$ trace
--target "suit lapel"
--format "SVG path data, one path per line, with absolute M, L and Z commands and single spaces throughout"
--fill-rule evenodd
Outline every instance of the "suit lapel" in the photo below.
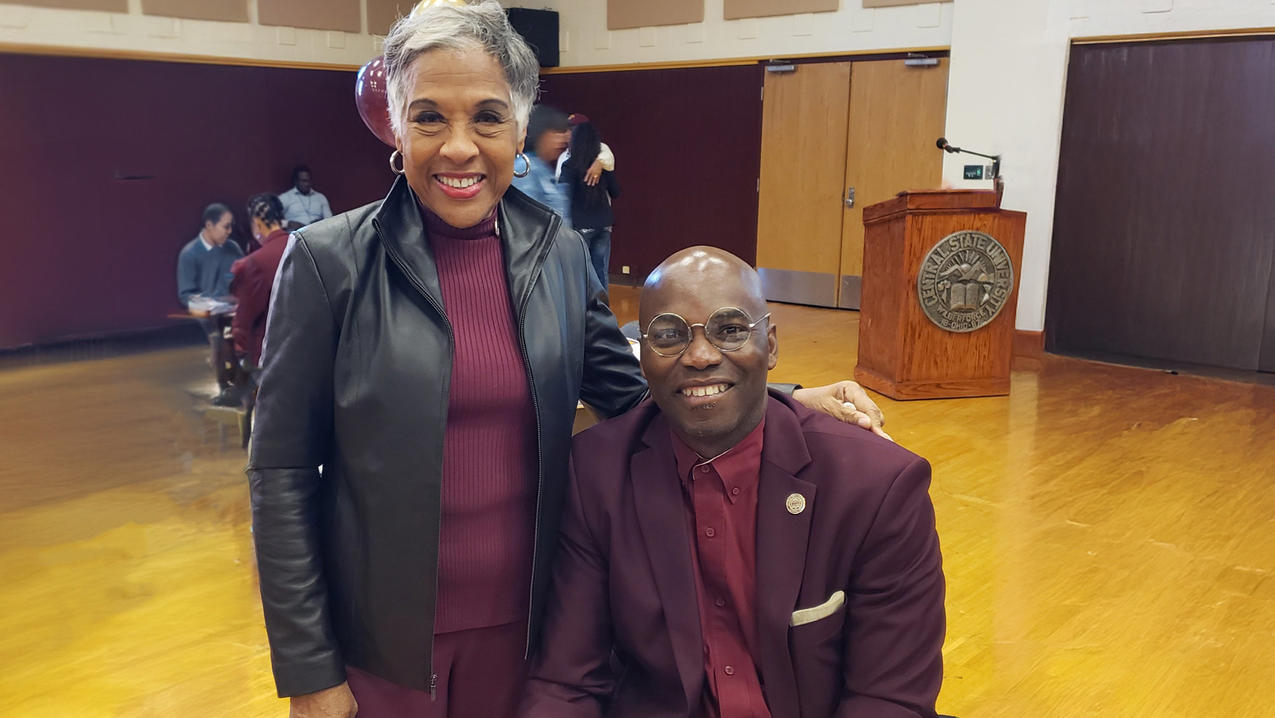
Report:
M 757 562 L 756 569 L 758 634 L 761 652 L 759 659 L 767 699 L 773 715 L 797 715 L 799 711 L 796 681 L 789 649 L 789 622 L 800 592 L 812 517 L 816 508 L 815 485 L 794 476 L 811 461 L 800 425 L 792 411 L 776 400 L 769 399 L 759 480 L 757 519 Z M 790 510 L 789 500 L 795 493 L 805 502 L 797 514 Z M 791 507 L 795 509 L 798 503 L 794 497 Z
M 658 413 L 644 433 L 645 449 L 633 455 L 630 461 L 630 475 L 633 481 L 635 507 L 669 631 L 674 655 L 689 706 L 698 700 L 703 681 L 702 641 L 685 506 L 667 423 Z

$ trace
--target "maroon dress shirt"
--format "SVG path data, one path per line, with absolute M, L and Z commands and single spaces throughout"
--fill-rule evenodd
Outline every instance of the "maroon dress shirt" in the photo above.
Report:
M 673 432 L 673 444 L 693 541 L 691 547 L 704 649 L 706 688 L 699 714 L 703 718 L 771 718 L 759 678 L 756 600 L 756 536 L 759 475 L 765 419 L 746 438 L 730 450 L 712 459 L 701 458 Z

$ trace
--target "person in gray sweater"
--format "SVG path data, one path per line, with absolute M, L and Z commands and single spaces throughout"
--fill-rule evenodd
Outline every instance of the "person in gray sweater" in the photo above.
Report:
M 220 203 L 212 203 L 203 211 L 203 226 L 198 236 L 186 244 L 179 254 L 177 265 L 177 285 L 179 302 L 197 319 L 209 342 L 213 366 L 220 392 L 213 402 L 219 405 L 233 406 L 239 404 L 239 393 L 235 388 L 235 370 L 232 353 L 224 333 L 227 315 L 211 316 L 208 304 L 200 300 L 226 299 L 230 294 L 231 268 L 235 261 L 244 256 L 238 243 L 229 240 L 233 224 L 233 215 L 229 207 Z
M 244 254 L 237 243 L 229 240 L 233 223 L 233 215 L 229 207 L 220 203 L 212 203 L 203 211 L 203 226 L 198 236 L 186 244 L 179 254 L 177 266 L 178 297 L 183 307 L 190 309 L 191 300 L 197 295 L 210 299 L 228 296 L 231 277 L 231 265 Z M 198 309 L 191 313 L 200 313 Z

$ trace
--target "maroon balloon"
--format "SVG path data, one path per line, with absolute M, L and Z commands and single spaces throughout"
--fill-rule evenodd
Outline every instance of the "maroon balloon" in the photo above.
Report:
M 383 56 L 378 56 L 363 66 L 359 71 L 356 80 L 355 97 L 358 113 L 370 131 L 390 147 L 396 146 L 388 109 L 386 75 Z

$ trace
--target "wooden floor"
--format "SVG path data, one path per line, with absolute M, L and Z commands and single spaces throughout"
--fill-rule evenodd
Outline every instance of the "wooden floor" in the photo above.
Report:
M 933 491 L 948 580 L 946 677 L 939 708 L 963 718 L 985 716 L 1270 716 L 1275 710 L 1275 388 L 1049 357 L 1019 364 L 1010 397 L 901 403 L 881 400 L 894 438 L 934 463 Z M 286 716 L 286 703 L 274 698 L 254 573 L 244 461 L 230 416 L 199 413 L 191 393 L 207 389 L 203 351 L 193 347 L 121 358 L 0 371 L 0 715 L 88 718 L 98 716 Z M 857 313 L 774 305 L 782 357 L 772 379 L 819 383 L 851 376 L 856 348 Z M 615 290 L 620 320 L 635 318 L 634 291 Z

